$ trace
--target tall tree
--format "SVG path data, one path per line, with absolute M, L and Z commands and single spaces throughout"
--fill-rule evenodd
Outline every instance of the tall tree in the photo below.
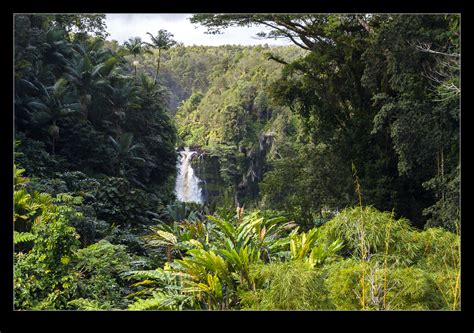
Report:
M 174 35 L 163 29 L 160 29 L 155 37 L 151 33 L 147 32 L 148 35 L 150 35 L 152 43 L 146 43 L 153 48 L 158 49 L 157 65 L 156 66 L 155 81 L 156 81 L 160 67 L 161 53 L 162 50 L 165 50 L 170 48 L 177 43 L 176 42 L 176 41 L 172 39 L 173 36 Z
M 92 101 L 92 96 L 97 94 L 102 90 L 110 86 L 110 82 L 106 78 L 112 71 L 117 62 L 117 58 L 113 57 L 109 50 L 103 48 L 103 41 L 99 39 L 76 43 L 74 46 L 74 53 L 72 59 L 68 61 L 64 75 L 65 78 L 74 85 L 77 90 L 81 107 L 81 111 L 86 119 L 91 119 L 91 115 L 90 108 Z
M 137 67 L 138 63 L 136 59 L 137 55 L 139 55 L 143 52 L 144 48 L 143 47 L 144 43 L 142 41 L 140 37 L 136 37 L 132 38 L 129 38 L 129 40 L 125 42 L 124 41 L 124 45 L 129 54 L 133 55 L 134 59 L 134 62 L 133 62 L 135 77 L 137 76 Z
M 55 155 L 55 143 L 61 133 L 57 123 L 62 118 L 77 114 L 79 110 L 79 103 L 64 103 L 63 100 L 68 92 L 67 80 L 61 78 L 53 85 L 49 87 L 46 87 L 39 82 L 38 91 L 42 93 L 40 98 L 34 99 L 27 104 L 34 111 L 33 116 L 33 122 L 37 125 L 47 124 L 47 131 L 52 141 L 52 147 L 51 154 Z

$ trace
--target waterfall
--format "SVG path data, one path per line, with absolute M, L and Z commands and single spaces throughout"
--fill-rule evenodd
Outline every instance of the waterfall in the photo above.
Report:
M 203 203 L 202 191 L 199 185 L 200 180 L 194 173 L 191 163 L 192 157 L 197 152 L 193 151 L 190 151 L 187 146 L 183 151 L 179 152 L 181 156 L 177 164 L 178 173 L 176 178 L 175 193 L 179 201 L 186 202 L 192 202 Z

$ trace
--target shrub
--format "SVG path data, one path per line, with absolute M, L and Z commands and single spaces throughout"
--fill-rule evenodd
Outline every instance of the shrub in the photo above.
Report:
M 344 244 L 344 253 L 347 258 L 352 255 L 361 256 L 361 234 L 363 231 L 365 245 L 368 251 L 367 256 L 376 259 L 383 260 L 383 256 L 385 249 L 385 240 L 390 223 L 390 235 L 388 247 L 390 263 L 405 264 L 413 263 L 420 249 L 420 245 L 414 239 L 414 229 L 410 226 L 409 221 L 403 218 L 396 220 L 391 218 L 391 212 L 381 212 L 372 207 L 362 207 L 347 208 L 321 227 L 322 236 L 328 242 L 332 242 L 340 238 Z
M 78 289 L 76 295 L 85 300 L 70 303 L 70 305 L 77 306 L 78 310 L 82 307 L 92 307 L 93 304 L 101 304 L 102 308 L 119 308 L 125 306 L 124 299 L 126 288 L 126 284 L 121 277 L 121 273 L 130 269 L 130 264 L 131 258 L 126 252 L 126 247 L 122 245 L 114 245 L 104 239 L 96 243 L 77 251 L 75 263 L 75 268 L 80 274 L 80 278 L 78 282 Z
M 324 283 L 326 273 L 321 270 L 314 270 L 310 263 L 302 261 L 290 261 L 288 262 L 274 262 L 269 264 L 252 266 L 251 277 L 256 280 L 259 280 L 262 285 L 260 289 L 249 291 L 242 291 L 239 295 L 244 309 L 257 310 L 310 310 L 333 309 L 334 307 L 328 297 L 328 292 Z

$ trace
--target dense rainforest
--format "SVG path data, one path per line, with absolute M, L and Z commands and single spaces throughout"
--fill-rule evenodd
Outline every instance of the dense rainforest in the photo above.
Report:
M 190 21 L 205 26 L 212 35 L 230 26 L 264 26 L 270 29 L 259 34 L 270 43 L 261 45 L 185 46 L 166 30 L 150 26 L 151 43 L 132 36 L 127 42 L 108 41 L 104 14 L 30 15 L 14 16 L 14 270 L 14 307 L 20 310 L 460 310 L 460 38 L 459 15 L 326 14 L 322 15 L 252 14 L 194 14 Z M 203 193 L 203 202 L 181 202 L 175 193 L 180 155 L 186 147 L 196 153 L 188 156 Z M 288 46 L 270 46 L 272 38 L 286 38 L 293 43 Z

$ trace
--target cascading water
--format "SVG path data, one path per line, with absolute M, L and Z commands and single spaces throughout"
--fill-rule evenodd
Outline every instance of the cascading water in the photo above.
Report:
M 199 185 L 200 179 L 195 175 L 191 164 L 192 156 L 197 153 L 194 151 L 190 151 L 187 147 L 182 151 L 180 153 L 181 157 L 180 158 L 177 165 L 178 172 L 176 180 L 175 189 L 175 193 L 179 201 L 186 202 L 192 202 L 203 203 L 202 191 Z

